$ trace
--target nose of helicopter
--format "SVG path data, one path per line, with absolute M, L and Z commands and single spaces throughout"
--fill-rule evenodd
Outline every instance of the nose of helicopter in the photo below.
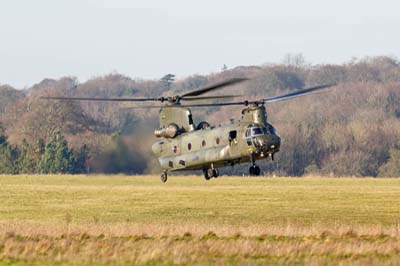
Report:
M 278 152 L 280 148 L 281 140 L 279 136 L 277 135 L 265 135 L 257 137 L 258 143 L 260 144 L 262 151 L 269 154 L 272 153 Z

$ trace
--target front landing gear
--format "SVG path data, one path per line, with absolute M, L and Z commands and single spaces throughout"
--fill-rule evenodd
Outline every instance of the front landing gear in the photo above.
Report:
M 210 169 L 205 169 L 203 170 L 204 176 L 206 180 L 209 180 L 214 177 L 215 178 L 217 178 L 219 175 L 219 173 L 218 169 L 212 168 L 208 168 Z
M 249 175 L 252 176 L 259 176 L 261 172 L 260 167 L 255 164 L 255 158 L 254 154 L 251 154 L 250 160 L 251 160 L 252 165 L 249 169 Z
M 256 165 L 252 165 L 249 169 L 249 175 L 252 176 L 259 176 L 261 172 L 260 167 Z
M 162 173 L 160 178 L 163 183 L 167 182 L 168 176 L 167 175 L 167 171 L 163 171 L 163 173 Z
M 218 169 L 213 169 L 213 176 L 214 178 L 218 178 L 219 177 L 219 173 Z

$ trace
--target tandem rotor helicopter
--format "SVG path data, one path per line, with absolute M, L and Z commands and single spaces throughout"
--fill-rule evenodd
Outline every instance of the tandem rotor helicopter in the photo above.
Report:
M 166 183 L 168 176 L 168 171 L 191 170 L 202 170 L 206 180 L 220 176 L 217 168 L 250 162 L 249 175 L 258 176 L 261 172 L 255 161 L 270 157 L 274 161 L 274 154 L 280 150 L 281 140 L 272 124 L 268 122 L 265 104 L 286 100 L 305 95 L 334 86 L 335 84 L 322 85 L 299 90 L 294 92 L 270 98 L 248 101 L 235 101 L 215 103 L 191 104 L 181 104 L 181 102 L 189 102 L 203 100 L 222 99 L 238 97 L 242 95 L 202 96 L 206 93 L 249 80 L 245 78 L 234 78 L 180 95 L 154 98 L 88 98 L 82 97 L 78 98 L 64 97 L 41 97 L 45 99 L 75 101 L 105 101 L 128 102 L 145 102 L 150 101 L 161 102 L 162 106 L 137 106 L 131 108 L 160 108 L 159 117 L 160 127 L 154 131 L 154 135 L 161 139 L 152 145 L 152 151 L 157 158 L 163 171 L 161 175 L 161 181 Z M 243 106 L 241 118 L 216 127 L 205 121 L 195 124 L 190 107 L 235 106 Z

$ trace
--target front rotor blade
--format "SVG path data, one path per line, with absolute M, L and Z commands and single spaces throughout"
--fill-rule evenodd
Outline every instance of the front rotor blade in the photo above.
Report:
M 287 94 L 261 100 L 265 103 L 268 103 L 286 100 L 293 98 L 310 94 L 317 91 L 335 86 L 337 84 L 324 84 L 326 85 L 321 85 L 313 87 L 300 90 Z
M 244 96 L 242 95 L 223 95 L 221 96 L 210 96 L 192 97 L 185 97 L 181 98 L 181 100 L 188 101 L 207 100 L 210 99 L 218 99 L 235 98 Z
M 137 106 L 127 107 L 123 107 L 123 109 L 137 109 L 156 108 L 166 108 L 193 107 L 205 107 L 220 106 L 224 106 L 243 105 L 247 105 L 255 102 L 227 102 L 225 103 L 221 103 L 193 104 L 184 105 L 178 104 L 174 105 L 154 106 Z
M 215 84 L 208 86 L 205 87 L 185 94 L 181 95 L 182 99 L 183 97 L 192 96 L 198 96 L 203 94 L 214 90 L 221 89 L 224 87 L 242 82 L 248 80 L 247 78 L 235 78 Z
M 181 107 L 205 107 L 222 106 L 228 106 L 243 105 L 247 106 L 247 105 L 251 103 L 252 102 L 242 101 L 240 102 L 233 102 L 219 103 L 201 104 L 195 104 L 181 105 Z
M 70 101 L 70 100 L 75 101 L 107 101 L 126 102 L 132 102 L 151 101 L 162 101 L 165 99 L 161 98 L 100 98 L 80 97 L 56 97 L 49 96 L 45 97 L 41 97 L 41 99 L 55 100 L 59 100 Z

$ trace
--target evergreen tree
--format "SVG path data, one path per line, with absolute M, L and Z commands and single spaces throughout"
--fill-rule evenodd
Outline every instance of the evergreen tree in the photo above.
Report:
M 34 160 L 36 162 L 35 171 L 33 172 L 37 173 L 40 173 L 39 167 L 41 160 L 41 159 L 45 152 L 45 146 L 46 148 L 45 142 L 43 139 L 39 139 L 36 143 L 36 146 L 32 149 L 32 153 Z
M 75 157 L 72 149 L 69 149 L 67 141 L 61 133 L 57 133 L 45 147 L 40 159 L 38 166 L 38 172 L 43 174 L 58 173 L 65 173 L 69 174 L 80 173 L 86 173 L 86 164 L 88 159 L 89 151 L 86 145 L 82 146 L 80 153 Z
M 82 146 L 79 153 L 76 158 L 75 171 L 75 173 L 88 173 L 89 171 L 87 163 L 89 159 L 89 150 L 86 144 L 85 146 Z
M 170 90 L 172 84 L 175 80 L 175 75 L 173 74 L 167 74 L 160 79 L 160 80 L 162 83 L 165 90 Z
M 24 139 L 22 143 L 22 145 L 19 152 L 18 163 L 19 173 L 25 173 L 29 174 L 36 173 L 37 169 L 38 161 L 39 163 L 40 154 L 36 155 L 35 147 L 33 147 Z
M 72 151 L 68 147 L 68 143 L 65 139 L 61 134 L 57 134 L 56 137 L 55 145 L 54 164 L 54 172 L 57 173 L 71 173 L 69 174 L 75 173 L 75 159 Z
M 0 122 L 0 145 L 6 143 L 7 141 L 7 137 L 5 135 L 4 128 L 2 124 Z
M 38 173 L 44 174 L 55 173 L 56 173 L 54 165 L 55 157 L 55 147 L 54 143 L 50 142 L 45 147 L 44 152 L 40 159 L 38 166 Z
M 13 148 L 7 141 L 7 139 L 5 135 L 1 134 L 0 137 L 0 173 L 3 174 L 17 174 L 18 172 L 18 150 L 17 148 Z

